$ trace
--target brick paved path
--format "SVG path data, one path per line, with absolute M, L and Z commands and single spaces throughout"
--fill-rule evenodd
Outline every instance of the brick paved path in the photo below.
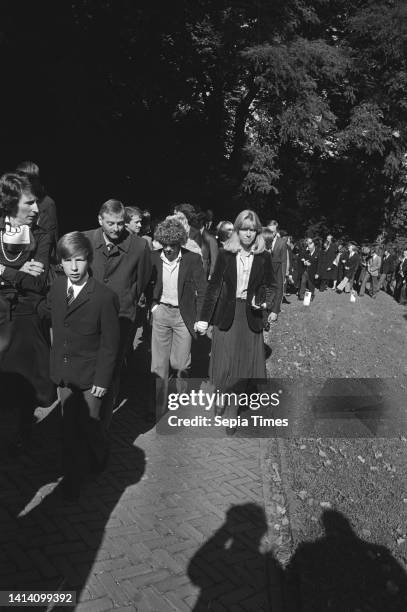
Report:
M 176 610 L 251 611 L 272 610 L 271 601 L 275 599 L 278 565 L 271 552 L 282 532 L 276 522 L 272 509 L 279 508 L 278 475 L 274 480 L 275 490 L 264 468 L 267 463 L 270 472 L 278 470 L 277 464 L 270 464 L 270 441 L 235 437 L 199 438 L 157 434 L 154 428 L 147 432 L 135 400 L 127 403 L 115 414 L 112 429 L 112 457 L 109 469 L 94 482 L 88 484 L 78 503 L 67 504 L 58 496 L 58 410 L 54 411 L 35 427 L 33 451 L 17 460 L 0 464 L 0 585 L 2 589 L 44 589 L 77 590 L 79 601 L 76 610 L 102 611 L 107 610 L 172 611 Z

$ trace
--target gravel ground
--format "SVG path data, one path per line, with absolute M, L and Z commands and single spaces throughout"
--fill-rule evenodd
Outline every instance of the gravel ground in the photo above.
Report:
M 281 467 L 286 499 L 285 514 L 288 518 L 291 535 L 291 557 L 286 566 L 288 608 L 313 612 L 329 610 L 378 612 L 407 610 L 407 481 L 405 473 L 407 450 L 406 403 L 407 345 L 404 340 L 407 329 L 406 310 L 382 292 L 375 301 L 367 296 L 351 304 L 348 295 L 338 295 L 331 291 L 317 294 L 312 306 L 306 307 L 291 295 L 289 305 L 284 305 L 278 323 L 268 335 L 267 340 L 272 352 L 268 360 L 268 374 L 275 378 L 294 377 L 293 386 L 297 391 L 291 437 L 280 441 Z M 315 397 L 321 410 L 327 405 L 333 419 L 323 419 L 315 426 Z M 341 383 L 332 404 L 332 378 L 352 378 Z M 341 406 L 347 418 L 341 419 Z

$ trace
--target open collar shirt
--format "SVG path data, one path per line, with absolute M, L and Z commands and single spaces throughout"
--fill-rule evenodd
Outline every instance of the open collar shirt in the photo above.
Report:
M 178 281 L 179 267 L 182 256 L 181 250 L 174 261 L 169 261 L 162 250 L 160 257 L 163 263 L 163 268 L 162 279 L 163 287 L 161 299 L 162 303 L 170 304 L 173 306 L 178 306 Z
M 237 279 L 236 298 L 241 299 L 246 299 L 247 295 L 247 291 L 249 279 L 254 257 L 254 254 L 252 250 L 248 252 L 241 248 L 236 254 L 237 270 Z

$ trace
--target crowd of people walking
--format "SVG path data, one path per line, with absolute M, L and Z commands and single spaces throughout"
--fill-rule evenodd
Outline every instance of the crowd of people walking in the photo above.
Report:
M 299 299 L 303 299 L 305 290 L 308 289 L 314 298 L 315 290 L 324 291 L 330 288 L 338 293 L 346 292 L 363 297 L 368 289 L 371 296 L 374 300 L 382 289 L 403 305 L 407 302 L 406 288 L 407 254 L 407 248 L 399 252 L 390 245 L 365 243 L 360 246 L 353 241 L 345 242 L 341 239 L 335 240 L 332 235 L 328 235 L 323 243 L 319 238 L 309 236 L 295 243 L 291 236 L 284 235 L 284 239 L 287 246 L 287 260 L 286 264 L 287 288 L 289 292 L 298 294 Z
M 174 206 L 169 215 L 153 226 L 150 212 L 114 199 L 106 200 L 95 214 L 95 229 L 77 228 L 58 239 L 57 209 L 54 202 L 44 191 L 36 164 L 27 161 L 0 178 L 0 372 L 14 377 L 19 388 L 29 390 L 20 400 L 18 436 L 13 450 L 29 445 L 34 407 L 50 405 L 58 397 L 61 407 L 63 439 L 63 488 L 68 499 L 78 497 L 84 473 L 104 470 L 109 457 L 108 428 L 119 396 L 121 377 L 131 352 L 136 331 L 141 329 L 151 344 L 151 370 L 157 414 L 165 411 L 170 370 L 179 381 L 187 377 L 191 364 L 191 344 L 210 329 L 212 342 L 208 375 L 213 388 L 224 391 L 236 388 L 241 380 L 266 377 L 263 331 L 276 324 L 284 300 L 293 292 L 302 300 L 308 291 L 312 301 L 316 288 L 365 294 L 368 286 L 374 299 L 381 288 L 406 303 L 407 249 L 399 259 L 389 247 L 348 245 L 328 235 L 322 245 L 311 234 L 297 243 L 272 220 L 264 227 L 255 211 L 242 210 L 234 221 L 224 220 L 215 225 L 213 211 L 203 212 L 186 203 Z

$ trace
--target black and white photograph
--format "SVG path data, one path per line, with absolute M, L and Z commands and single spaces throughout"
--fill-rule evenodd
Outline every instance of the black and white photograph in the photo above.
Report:
M 407 2 L 401 0 L 65 0 L 1 0 L 0 5 L 1 126 L 0 135 L 0 609 L 71 610 L 81 612 L 407 612 Z

